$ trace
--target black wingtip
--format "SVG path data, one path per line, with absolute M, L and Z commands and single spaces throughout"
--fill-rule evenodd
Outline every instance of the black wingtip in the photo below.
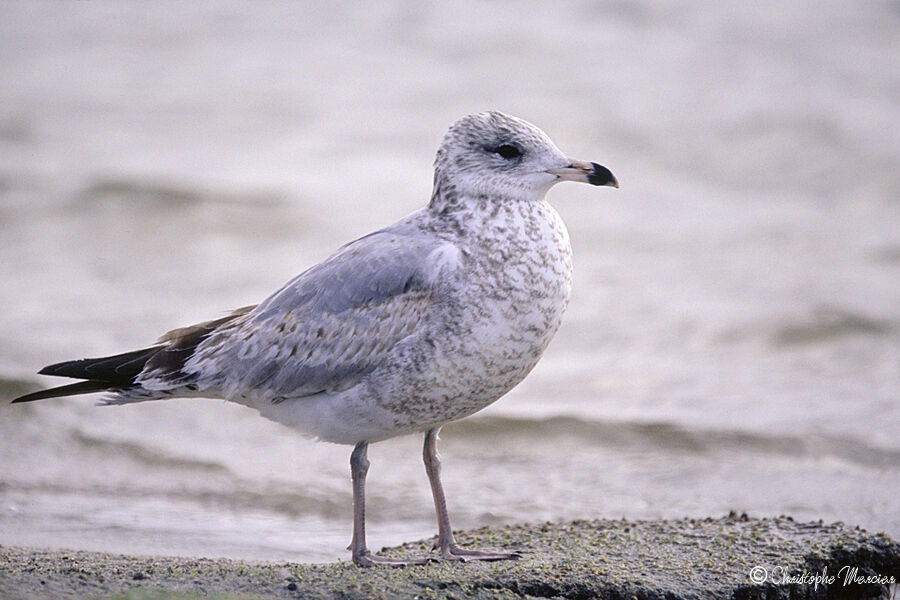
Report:
M 88 380 L 35 392 L 21 396 L 12 400 L 10 404 L 31 402 L 44 399 L 92 393 L 111 390 L 111 383 L 102 381 Z
M 124 353 L 97 358 L 89 358 L 60 362 L 43 367 L 38 373 L 44 375 L 58 376 L 99 381 L 106 381 L 121 385 L 132 383 L 134 379 L 141 371 L 146 363 L 160 348 L 157 346 Z

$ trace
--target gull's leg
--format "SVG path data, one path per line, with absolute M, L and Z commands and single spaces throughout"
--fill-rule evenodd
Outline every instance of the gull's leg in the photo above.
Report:
M 353 488 L 353 535 L 350 547 L 353 562 L 360 566 L 366 567 L 374 565 L 383 565 L 397 567 L 416 564 L 425 564 L 433 560 L 428 558 L 403 560 L 385 558 L 372 554 L 366 546 L 365 521 L 365 481 L 369 465 L 367 454 L 368 442 L 359 442 L 355 447 L 352 453 L 350 462 Z
M 437 450 L 437 440 L 440 427 L 426 431 L 423 453 L 423 458 L 427 474 L 430 482 L 436 510 L 439 532 L 436 547 L 440 551 L 443 558 L 453 560 L 477 560 L 494 561 L 520 558 L 520 554 L 516 552 L 488 552 L 462 549 L 457 545 L 451 529 L 445 496 L 440 479 L 440 473 L 441 465 Z

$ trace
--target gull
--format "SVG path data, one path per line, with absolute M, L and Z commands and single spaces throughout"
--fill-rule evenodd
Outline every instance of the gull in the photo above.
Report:
M 405 434 L 425 432 L 423 457 L 436 509 L 438 536 L 435 548 L 444 560 L 492 560 L 517 559 L 520 553 L 473 550 L 460 547 L 452 534 L 436 445 L 441 426 L 472 414 L 493 403 L 522 381 L 538 362 L 561 323 L 572 286 L 572 253 L 567 231 L 557 212 L 544 199 L 550 187 L 563 180 L 618 187 L 618 182 L 605 166 L 566 157 L 543 131 L 523 120 L 494 111 L 468 115 L 450 126 L 436 154 L 433 192 L 428 205 L 391 225 L 346 244 L 322 262 L 301 273 L 261 303 L 236 310 L 224 317 L 167 332 L 152 346 L 112 356 L 67 361 L 47 366 L 38 373 L 83 380 L 19 397 L 13 403 L 105 391 L 104 404 L 122 404 L 175 397 L 220 398 L 256 409 L 261 415 L 320 440 L 354 446 L 350 460 L 353 495 L 352 561 L 360 566 L 423 564 L 433 558 L 394 559 L 376 555 L 367 548 L 365 530 L 365 488 L 368 444 Z

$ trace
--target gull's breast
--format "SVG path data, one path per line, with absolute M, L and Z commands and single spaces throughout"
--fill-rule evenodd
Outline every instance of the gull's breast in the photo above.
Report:
M 482 241 L 479 255 L 475 261 L 469 307 L 478 317 L 473 320 L 478 324 L 473 333 L 480 335 L 479 345 L 482 354 L 511 370 L 523 371 L 522 377 L 533 368 L 559 327 L 570 296 L 572 284 L 572 253 L 567 232 L 559 216 L 549 204 L 543 203 L 521 207 L 501 221 L 495 229 L 496 235 Z
M 366 424 L 365 438 L 371 441 L 414 431 L 419 431 L 468 416 L 491 404 L 519 383 L 534 368 L 560 325 L 568 300 L 572 282 L 572 258 L 567 232 L 555 211 L 545 203 L 531 205 L 488 215 L 470 215 L 479 225 L 452 242 L 458 252 L 445 250 L 432 257 L 445 273 L 435 291 L 434 309 L 419 329 L 392 349 L 389 359 L 356 388 L 321 401 L 336 416 L 328 422 L 345 423 L 348 413 L 360 414 L 353 422 Z M 344 435 L 336 425 L 334 435 L 321 433 L 326 427 L 318 427 L 318 436 L 335 440 Z M 357 424 L 351 433 L 359 433 Z
M 445 420 L 453 420 L 473 413 L 492 403 L 519 383 L 534 368 L 561 324 L 572 286 L 572 255 L 567 232 L 557 213 L 545 202 L 495 216 L 476 230 L 480 233 L 463 245 L 463 273 L 452 302 L 445 307 L 447 312 L 440 321 L 445 327 L 433 337 L 436 345 L 430 379 L 416 394 L 426 412 L 433 409 Z

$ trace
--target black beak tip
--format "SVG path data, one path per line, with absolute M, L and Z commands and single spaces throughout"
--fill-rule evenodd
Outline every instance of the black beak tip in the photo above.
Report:
M 593 185 L 598 186 L 609 186 L 617 188 L 619 187 L 618 181 L 609 169 L 596 163 L 591 163 L 593 168 L 592 172 L 588 176 L 588 182 Z

